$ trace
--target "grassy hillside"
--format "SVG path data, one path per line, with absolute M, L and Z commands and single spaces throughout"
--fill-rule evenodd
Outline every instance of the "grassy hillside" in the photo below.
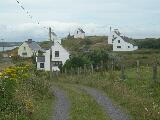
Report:
M 106 36 L 89 36 L 84 39 L 76 39 L 72 38 L 68 39 L 68 38 L 63 39 L 62 44 L 62 45 L 70 51 L 73 52 L 80 52 L 91 51 L 95 50 L 102 49 L 110 51 L 112 50 L 112 46 L 107 44 L 108 37 Z

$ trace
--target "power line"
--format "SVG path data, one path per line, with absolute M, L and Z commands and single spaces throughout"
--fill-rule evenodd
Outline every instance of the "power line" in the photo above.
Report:
M 20 7 L 26 14 L 34 23 L 35 21 L 37 25 L 44 26 L 42 28 L 48 31 L 49 29 L 49 27 L 41 25 L 42 24 L 38 21 L 40 20 L 34 20 L 35 16 L 34 18 L 33 15 L 31 15 L 29 11 L 25 9 L 25 8 L 22 3 L 23 2 L 21 2 L 18 0 L 16 0 L 17 3 Z

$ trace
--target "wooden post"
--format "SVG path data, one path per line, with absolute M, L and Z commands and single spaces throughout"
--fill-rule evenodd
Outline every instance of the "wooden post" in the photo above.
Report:
M 80 68 L 78 66 L 77 72 L 79 76 L 80 74 Z
M 124 71 L 125 67 L 124 64 L 121 64 L 121 73 L 120 77 L 123 81 L 125 78 L 125 72 L 124 74 L 125 70 Z
M 67 70 L 66 67 L 64 73 L 67 74 Z
M 86 74 L 86 63 L 84 66 L 84 74 Z
M 137 80 L 140 80 L 140 63 L 138 59 L 137 61 L 137 71 L 136 69 L 137 76 Z
M 81 74 L 81 66 L 79 69 L 79 73 Z
M 93 69 L 93 65 L 91 63 L 91 74 L 93 74 L 94 70 Z
M 111 70 L 114 71 L 114 60 L 112 60 L 111 66 Z
M 156 81 L 157 79 L 157 64 L 155 62 L 153 65 L 153 80 Z
M 97 72 L 99 69 L 98 64 L 96 67 Z
M 101 70 L 103 70 L 103 61 L 101 61 Z

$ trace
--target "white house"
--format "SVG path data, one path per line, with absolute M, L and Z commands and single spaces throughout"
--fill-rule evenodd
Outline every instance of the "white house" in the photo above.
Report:
M 26 41 L 20 46 L 19 47 L 18 51 L 18 55 L 22 57 L 27 57 L 25 58 L 29 57 L 32 57 L 34 55 L 38 55 L 38 51 L 42 50 L 40 46 L 34 41 L 31 40 L 33 39 L 28 39 L 28 41 Z
M 62 47 L 60 43 L 57 41 L 53 43 L 52 41 L 51 44 L 53 44 L 51 48 L 45 51 L 45 53 L 43 53 L 43 56 L 40 56 L 36 58 L 37 65 L 37 69 L 39 70 L 52 71 L 50 70 L 55 71 L 59 71 L 59 70 L 58 66 L 60 65 L 64 65 L 67 60 L 68 60 L 70 55 L 68 51 Z
M 74 34 L 74 38 L 80 38 L 84 39 L 85 37 L 85 31 L 84 33 L 83 29 L 79 28 L 76 30 L 75 30 Z
M 138 49 L 138 46 L 135 46 L 133 41 L 132 43 L 132 40 L 128 40 L 130 39 L 126 37 L 120 33 L 118 29 L 114 29 L 113 32 L 110 28 L 110 34 L 108 38 L 108 44 L 112 44 L 113 46 L 113 51 L 133 51 Z

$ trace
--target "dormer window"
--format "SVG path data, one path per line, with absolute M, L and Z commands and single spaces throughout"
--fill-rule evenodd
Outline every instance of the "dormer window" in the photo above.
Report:
M 120 40 L 118 40 L 118 43 L 120 43 Z
M 59 51 L 55 51 L 55 57 L 59 57 Z

